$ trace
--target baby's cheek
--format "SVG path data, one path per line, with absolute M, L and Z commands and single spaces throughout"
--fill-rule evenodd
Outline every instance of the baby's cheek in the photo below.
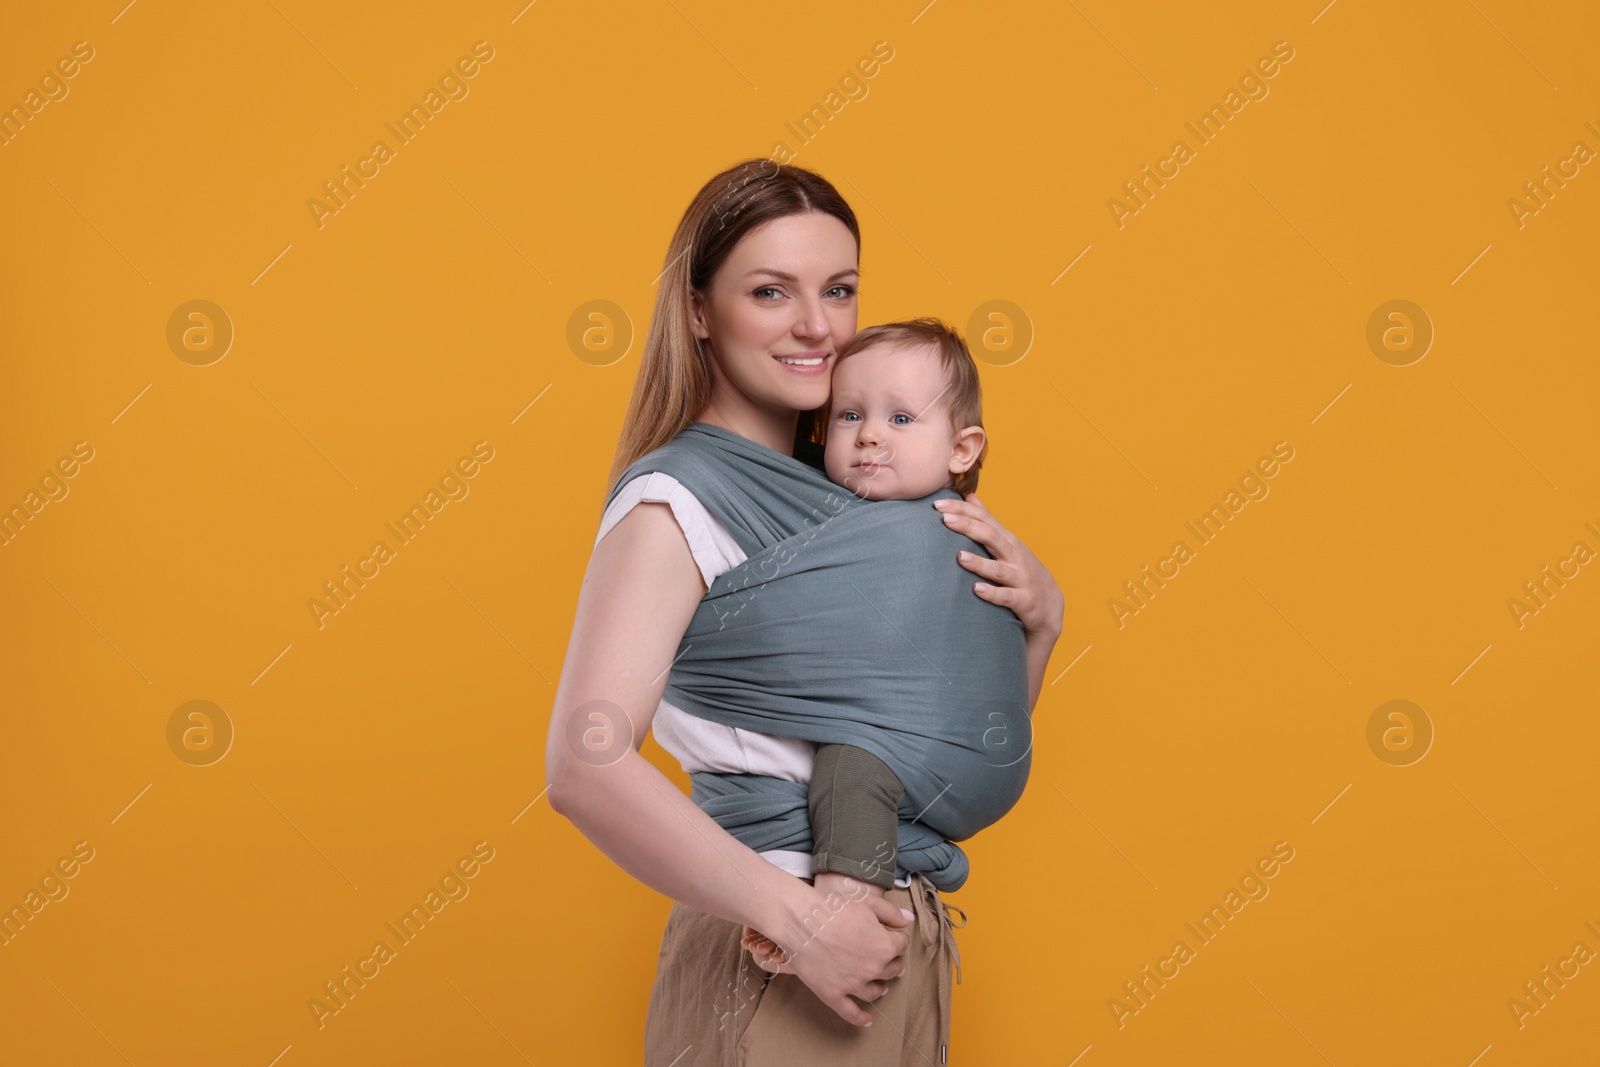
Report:
M 849 465 L 844 455 L 844 450 L 831 442 L 825 446 L 824 463 L 825 470 L 830 480 L 837 484 L 843 484 L 845 476 L 849 473 Z

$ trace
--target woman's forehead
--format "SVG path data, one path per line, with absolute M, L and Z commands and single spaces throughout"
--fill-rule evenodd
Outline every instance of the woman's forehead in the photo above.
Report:
M 763 269 L 801 281 L 812 280 L 822 281 L 857 272 L 859 253 L 854 236 L 837 218 L 826 214 L 813 212 L 800 215 L 783 216 L 764 223 L 745 234 L 732 251 L 726 264 L 733 273 L 741 276 Z

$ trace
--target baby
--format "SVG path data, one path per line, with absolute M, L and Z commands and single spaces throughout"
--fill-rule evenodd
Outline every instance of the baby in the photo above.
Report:
M 825 470 L 831 480 L 867 500 L 916 500 L 948 487 L 964 494 L 975 491 L 987 441 L 981 418 L 981 391 L 976 364 L 959 334 L 935 318 L 923 318 L 862 329 L 839 353 L 832 376 L 830 402 L 824 425 Z M 894 881 L 900 781 L 879 758 L 852 745 L 820 745 L 811 782 L 809 807 L 814 839 L 813 873 L 836 872 L 860 881 L 845 883 L 853 900 L 867 894 L 880 896 Z M 792 970 L 774 942 L 746 926 L 742 944 L 765 970 Z

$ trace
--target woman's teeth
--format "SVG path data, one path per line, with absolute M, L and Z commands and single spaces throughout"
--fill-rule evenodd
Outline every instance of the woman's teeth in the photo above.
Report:
M 781 362 L 792 365 L 801 366 L 815 366 L 820 364 L 824 361 L 824 357 L 807 357 L 803 358 L 781 357 L 775 357 Z

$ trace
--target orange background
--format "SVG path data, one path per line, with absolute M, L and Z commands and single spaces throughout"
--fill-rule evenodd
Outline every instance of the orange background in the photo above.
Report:
M 1594 649 L 1600 590 L 1592 562 L 1519 626 L 1507 602 L 1600 528 L 1593 307 L 1600 180 L 1592 161 L 1520 226 L 1507 202 L 1582 143 L 1599 150 L 1594 7 L 1578 3 L 1121 5 L 825 4 L 795 8 L 690 0 L 605 7 L 544 2 L 340 10 L 296 0 L 218 7 L 117 1 L 14 11 L 0 40 L 0 103 L 19 103 L 80 39 L 94 54 L 0 151 L 5 212 L 1 505 L 19 505 L 81 440 L 94 455 L 0 552 L 6 627 L 0 902 L 17 904 L 81 840 L 94 855 L 0 952 L 6 1062 L 189 1064 L 635 1063 L 667 901 L 616 867 L 541 799 L 548 711 L 668 236 L 702 181 L 783 141 L 852 201 L 864 229 L 861 325 L 932 313 L 965 328 L 988 300 L 1019 309 L 988 326 L 986 503 L 1050 565 L 1067 595 L 1065 626 L 1037 712 L 1034 778 L 1014 813 L 972 842 L 951 1055 L 963 1063 L 1556 1064 L 1600 1055 L 1600 969 L 1592 961 L 1519 1027 L 1507 1002 L 1583 943 L 1600 952 Z M 1295 450 L 1268 487 L 1120 629 L 1107 605 L 1280 440 Z M 453 901 L 320 1030 L 307 1005 L 480 840 L 494 853 Z M 1280 840 L 1295 850 L 1269 888 L 1120 1028 L 1109 1005 Z M 448 507 L 319 629 L 307 605 L 480 440 L 494 450 Z M 454 100 L 320 228 L 307 205 L 480 40 L 494 50 Z M 1367 344 L 1369 318 L 1396 298 L 1419 306 L 1436 335 L 1421 361 L 1396 367 Z M 1281 40 L 1294 54 L 1209 145 L 1186 130 Z M 191 700 L 216 704 L 235 733 L 223 759 L 196 767 L 167 728 Z M 882 40 L 894 53 L 804 146 L 788 129 Z M 235 331 L 221 360 L 211 350 L 169 345 L 168 320 L 188 300 L 212 301 Z M 1119 228 L 1107 203 L 1183 137 L 1197 155 Z M 1369 746 L 1368 720 L 1391 699 L 1418 705 L 1435 735 L 1420 762 L 1401 733 Z M 588 350 L 567 340 L 574 310 L 599 299 L 621 308 Z

